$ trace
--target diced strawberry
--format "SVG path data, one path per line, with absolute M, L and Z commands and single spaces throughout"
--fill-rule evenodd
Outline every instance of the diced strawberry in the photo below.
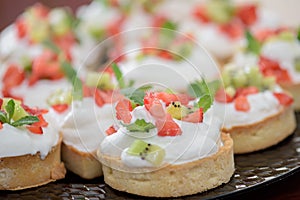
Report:
M 273 76 L 276 78 L 276 82 L 281 83 L 288 83 L 292 82 L 292 80 L 287 70 L 280 67 L 279 63 L 275 61 L 265 57 L 261 56 L 259 59 L 259 66 L 260 70 L 264 75 L 265 76 Z
M 228 103 L 233 101 L 233 97 L 232 97 L 228 94 L 227 94 L 223 88 L 221 88 L 218 90 L 217 91 L 215 95 L 215 100 L 222 103 Z
M 36 3 L 32 8 L 34 12 L 35 16 L 36 15 L 35 17 L 42 18 L 46 18 L 48 16 L 49 12 L 49 8 L 48 8 L 42 4 L 40 3 Z
M 113 124 L 112 126 L 111 126 L 105 131 L 107 135 L 111 135 L 117 132 L 117 131 L 114 126 Z
M 36 116 L 41 114 L 45 114 L 49 112 L 47 111 L 49 110 L 45 109 L 31 108 L 26 105 L 22 104 L 21 105 L 25 111 L 29 113 L 30 115 L 34 115 Z
M 167 114 L 165 118 L 165 120 L 161 119 L 156 121 L 156 125 L 158 129 L 158 136 L 174 136 L 181 135 L 182 133 L 182 131 L 179 126 L 172 118 L 170 114 Z
M 263 29 L 256 31 L 254 34 L 256 39 L 261 42 L 265 41 L 265 40 L 271 36 L 273 36 L 275 33 L 275 31 L 270 29 Z
M 149 109 L 149 112 L 154 118 L 159 119 L 164 119 L 166 115 L 165 109 L 164 109 L 162 104 L 161 103 L 158 99 L 155 99 L 152 103 Z
M 203 121 L 203 108 L 199 108 L 198 110 L 193 113 L 190 114 L 184 117 L 183 117 L 182 121 L 184 121 L 194 123 L 199 123 Z
M 237 96 L 239 97 L 235 98 L 234 103 L 235 109 L 239 111 L 246 112 L 250 110 L 250 105 L 246 96 Z
M 292 104 L 294 101 L 292 97 L 284 93 L 273 93 L 273 94 L 278 100 L 280 104 L 284 106 L 288 106 Z
M 15 24 L 17 29 L 17 34 L 19 38 L 24 38 L 26 36 L 27 32 L 27 26 L 24 20 L 25 19 L 18 19 Z
M 161 15 L 157 15 L 153 17 L 153 19 L 152 26 L 155 27 L 162 27 L 167 20 L 167 18 L 165 16 Z
M 237 15 L 246 26 L 248 26 L 252 25 L 256 22 L 257 18 L 257 9 L 256 5 L 252 4 L 247 4 L 249 5 L 243 5 L 238 7 L 237 10 Z
M 57 55 L 50 51 L 45 51 L 39 56 L 34 59 L 32 65 L 32 73 L 30 78 L 29 76 L 29 85 L 30 85 L 34 84 L 37 80 L 46 78 L 47 79 L 55 80 L 61 78 L 65 75 L 64 74 L 61 69 L 58 59 Z
M 232 39 L 237 39 L 242 37 L 244 32 L 243 27 L 241 24 L 235 21 L 232 22 L 227 24 L 224 24 L 219 26 L 219 30 L 225 34 Z
M 248 86 L 250 87 L 242 88 L 238 88 L 236 92 L 235 97 L 244 96 L 250 95 L 251 94 L 255 94 L 259 92 L 259 89 L 257 87 L 253 86 Z
M 210 20 L 206 12 L 206 8 L 203 6 L 197 6 L 194 11 L 193 14 L 197 19 L 204 23 L 206 23 L 210 21 Z
M 167 106 L 171 103 L 176 101 L 180 101 L 182 105 L 187 105 L 190 99 L 190 98 L 188 95 L 184 94 L 171 94 L 164 92 L 158 92 L 156 93 L 155 94 L 156 98 L 160 99 L 161 100 L 166 103 L 166 107 Z
M 42 114 L 41 114 L 37 115 L 37 116 L 39 120 L 39 121 L 32 124 L 32 126 L 47 127 L 48 125 L 48 123 L 44 118 Z
M 3 125 L 0 121 L 0 129 L 4 128 L 3 127 Z
M 144 97 L 144 104 L 145 108 L 149 111 L 150 108 L 155 98 L 155 96 L 153 92 L 148 92 Z
M 3 99 L 1 97 L 0 99 L 0 110 L 1 108 L 3 103 Z
M 105 102 L 100 93 L 100 90 L 96 89 L 95 89 L 94 96 L 96 104 L 100 107 L 102 107 L 105 103 Z
M 165 50 L 161 50 L 158 52 L 158 56 L 164 59 L 169 60 L 173 60 L 174 57 L 171 52 Z
M 65 111 L 69 108 L 69 105 L 67 104 L 56 104 L 58 105 L 53 105 L 52 107 L 55 111 L 59 113 L 63 113 Z
M 14 87 L 20 85 L 23 81 L 25 78 L 25 72 L 20 68 L 17 65 L 11 64 L 6 71 L 3 77 L 3 88 L 8 91 Z
M 122 17 L 118 19 L 114 21 L 113 21 L 109 24 L 108 25 L 106 28 L 107 32 L 109 35 L 110 36 L 116 35 L 117 34 L 121 32 L 121 26 L 124 20 L 124 18 Z
M 118 120 L 122 120 L 125 123 L 130 123 L 130 122 L 132 118 L 131 113 L 130 113 L 132 110 L 132 106 L 130 101 L 126 99 L 122 99 L 124 100 L 121 100 L 117 103 L 116 108 L 116 116 Z
M 43 129 L 42 128 L 38 126 L 34 126 L 30 125 L 30 126 L 25 127 L 31 132 L 35 134 L 43 134 Z

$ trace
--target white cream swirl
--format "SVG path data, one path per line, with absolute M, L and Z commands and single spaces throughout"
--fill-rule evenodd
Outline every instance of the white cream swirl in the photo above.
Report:
M 96 150 L 99 146 L 105 136 L 105 131 L 110 125 L 114 123 L 113 112 L 113 105 L 109 104 L 106 104 L 101 107 L 97 106 L 93 98 L 84 98 L 82 102 L 77 101 L 73 102 L 71 110 L 66 117 L 61 128 L 63 135 L 63 141 L 64 143 L 73 147 L 82 152 L 92 152 Z
M 59 134 L 57 130 L 49 123 L 47 127 L 43 128 L 43 134 L 36 134 L 32 133 L 25 128 L 17 128 L 12 126 L 8 124 L 3 124 L 3 128 L 0 131 L 0 158 L 6 157 L 10 157 L 26 155 L 28 154 L 33 155 L 37 154 L 39 152 L 42 159 L 46 157 L 53 147 L 58 144 Z

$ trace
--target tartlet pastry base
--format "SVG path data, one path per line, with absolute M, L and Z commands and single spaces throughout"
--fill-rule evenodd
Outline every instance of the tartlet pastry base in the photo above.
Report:
M 101 163 L 97 160 L 96 153 L 97 152 L 90 153 L 78 151 L 77 149 L 69 145 L 67 145 L 63 143 L 62 146 L 62 160 L 65 164 L 66 168 L 76 174 L 85 179 L 92 179 L 103 175 L 102 171 L 102 167 Z
M 9 157 L 0 158 L 0 190 L 18 190 L 30 188 L 39 186 L 64 178 L 66 173 L 66 170 L 63 163 L 61 161 L 61 138 L 57 145 L 53 147 L 46 157 L 42 160 L 39 153 L 32 155 L 25 155 L 21 156 Z
M 119 158 L 112 158 L 106 155 L 102 155 L 98 150 L 98 155 L 102 163 L 103 167 L 104 180 L 108 185 L 117 190 L 139 195 L 143 196 L 158 197 L 177 197 L 186 195 L 190 195 L 202 192 L 218 186 L 229 181 L 234 171 L 233 148 L 233 142 L 229 134 L 222 133 L 222 140 L 224 145 L 220 147 L 219 151 L 215 154 L 211 156 L 198 160 L 187 163 L 176 165 L 167 165 L 160 168 L 129 168 L 124 165 Z
M 277 144 L 293 133 L 296 127 L 296 121 L 294 112 L 292 106 L 288 107 L 283 107 L 278 113 L 267 118 L 259 122 L 248 125 L 238 126 L 233 127 L 229 129 L 222 128 L 224 132 L 230 133 L 231 136 L 234 142 L 234 153 L 237 154 L 248 153 L 264 149 Z

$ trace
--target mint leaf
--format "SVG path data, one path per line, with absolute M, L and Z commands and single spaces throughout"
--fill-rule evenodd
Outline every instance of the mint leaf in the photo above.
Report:
M 26 125 L 30 125 L 34 123 L 39 121 L 38 117 L 34 116 L 26 116 L 24 117 L 23 117 L 16 121 L 12 123 L 11 124 L 11 125 L 16 127 Z
M 83 88 L 82 81 L 77 77 L 75 77 L 75 78 L 72 84 L 73 84 L 73 99 L 76 100 L 80 100 L 80 102 L 83 98 Z
M 77 72 L 75 70 L 71 65 L 71 64 L 65 61 L 61 64 L 61 68 L 64 74 L 70 82 L 73 82 L 73 79 L 77 76 Z
M 246 34 L 245 36 L 247 40 L 247 51 L 251 52 L 257 55 L 259 55 L 261 49 L 261 45 L 259 41 L 255 38 L 254 37 L 250 32 L 251 31 L 246 31 L 245 34 Z
M 14 100 L 10 99 L 5 107 L 5 109 L 8 114 L 8 123 L 10 122 L 14 114 L 15 107 L 15 103 Z
M 121 92 L 123 94 L 132 101 L 132 102 L 141 106 L 144 105 L 144 97 L 146 93 L 146 91 L 152 88 L 152 86 L 147 85 L 136 89 L 132 87 L 122 89 Z
M 203 108 L 203 111 L 206 112 L 211 106 L 213 102 L 213 101 L 210 95 L 209 96 L 208 94 L 203 96 L 199 99 L 198 103 L 198 107 L 200 108 Z
M 215 92 L 216 92 L 220 85 L 220 81 L 219 80 L 215 80 L 213 81 L 207 82 L 204 80 L 197 80 L 189 85 L 187 90 L 189 95 L 193 97 L 201 97 L 207 94 L 214 96 Z
M 173 30 L 176 30 L 177 28 L 177 24 L 171 21 L 167 21 L 163 23 L 165 24 L 162 25 L 162 28 Z
M 47 39 L 48 40 L 44 40 L 42 43 L 45 47 L 53 51 L 54 53 L 59 54 L 60 54 L 61 51 L 51 40 Z
M 297 37 L 297 38 L 300 43 L 300 27 L 298 28 Z
M 123 77 L 123 75 L 116 63 L 112 63 L 112 68 L 119 84 L 120 89 L 121 88 L 124 88 L 125 87 L 125 83 Z
M 126 127 L 128 131 L 133 132 L 149 132 L 149 130 L 155 128 L 155 125 L 151 124 L 153 123 L 147 122 L 143 119 L 138 119 L 133 123 L 128 125 L 126 124 L 121 124 Z
M 65 61 L 61 64 L 61 68 L 63 72 L 69 81 L 70 82 L 72 83 L 73 87 L 73 99 L 76 100 L 82 100 L 83 96 L 83 89 L 81 80 L 77 77 L 77 73 L 73 67 L 72 68 L 71 64 Z
M 0 112 L 0 122 L 3 123 L 8 123 L 7 114 L 5 112 L 1 111 Z

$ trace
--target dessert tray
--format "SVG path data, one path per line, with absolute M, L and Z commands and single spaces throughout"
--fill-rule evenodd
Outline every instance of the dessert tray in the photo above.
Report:
M 219 197 L 224 197 L 239 193 L 277 181 L 279 181 L 299 170 L 300 156 L 300 113 L 296 113 L 298 126 L 293 135 L 289 137 L 279 144 L 266 150 L 248 154 L 235 156 L 236 170 L 230 182 L 214 189 L 200 194 L 184 197 L 181 199 L 213 199 Z M 65 179 L 41 187 L 15 192 L 0 191 L 0 199 L 75 199 L 87 199 L 91 200 L 104 199 L 146 199 L 143 197 L 132 195 L 114 190 L 105 184 L 103 178 L 98 178 L 91 180 L 85 180 L 69 172 L 68 172 Z

